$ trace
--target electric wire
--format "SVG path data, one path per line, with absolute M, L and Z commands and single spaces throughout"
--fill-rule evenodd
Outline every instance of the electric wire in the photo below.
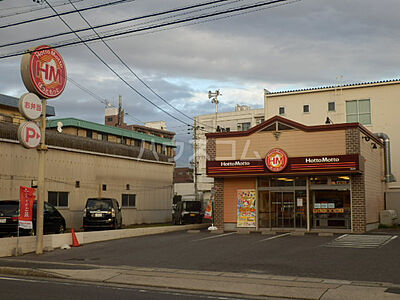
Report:
M 110 67 L 83 41 L 81 37 L 79 37 L 75 32 L 75 34 L 92 52 L 94 54 L 118 77 L 132 89 L 137 93 L 143 97 L 152 104 L 165 113 L 176 120 L 180 122 L 189 126 L 193 126 L 186 123 L 172 115 L 158 106 L 150 100 L 145 97 L 130 85 L 121 77 Z M 234 9 L 236 10 L 234 11 L 241 10 L 244 8 L 261 6 L 275 3 L 284 2 L 288 0 L 277 0 L 275 1 L 270 1 L 266 3 L 260 3 L 250 6 L 245 6 L 238 8 Z M 74 32 L 70 26 L 69 26 L 62 20 L 70 29 L 73 33 Z M 193 119 L 182 112 L 181 113 L 183 114 L 192 120 L 194 120 Z M 131 69 L 124 62 L 123 64 L 129 69 Z M 200 18 L 206 16 L 208 15 L 203 15 L 196 18 Z M 205 130 L 199 127 L 199 130 L 203 131 L 207 131 Z M 104 42 L 102 37 L 98 37 L 97 39 L 101 39 Z M 213 127 L 209 125 L 204 125 L 211 128 L 213 128 Z M 163 100 L 169 105 L 170 105 L 164 98 Z M 222 12 L 219 12 L 215 14 L 219 14 Z M 61 16 L 60 19 L 62 19 Z M 231 11 L 233 10 L 228 10 Z
M 115 75 L 122 81 L 130 88 L 141 97 L 160 110 L 172 118 L 184 124 L 188 124 L 187 123 L 176 117 L 165 110 L 149 99 L 130 84 L 116 71 L 106 62 L 84 41 L 82 39 L 82 42 L 105 66 Z M 68 23 L 60 16 L 58 16 L 63 23 L 81 40 L 80 36 L 76 33 L 74 31 Z M 47 0 L 44 0 L 54 12 L 58 15 L 58 12 L 49 4 Z
M 59 15 L 47 15 L 49 16 L 45 16 L 33 19 L 26 20 L 0 26 L 0 29 L 2 29 L 30 23 L 44 20 L 57 17 Z M 93 6 L 82 8 L 78 10 L 81 11 L 85 11 L 93 9 L 101 8 L 103 7 L 115 5 L 128 2 L 132 2 L 136 0 L 118 0 L 116 1 L 110 2 Z M 69 11 L 60 13 L 58 14 L 62 16 L 74 13 L 77 11 L 73 10 Z M 50 6 L 46 0 L 47 5 L 50 7 Z
M 190 18 L 182 19 L 160 24 L 138 29 L 115 33 L 103 36 L 100 38 L 107 39 L 130 34 L 137 32 L 145 31 L 178 24 L 180 24 L 196 20 L 198 20 L 221 15 L 229 14 L 234 12 L 248 10 L 264 6 L 270 5 L 281 2 L 286 2 L 290 0 L 273 0 L 265 2 L 259 2 L 256 4 L 231 9 L 203 15 L 199 16 L 195 16 Z M 86 39 L 85 40 L 79 37 L 79 40 L 67 42 L 61 42 L 51 46 L 54 48 L 58 48 L 76 45 L 78 44 L 92 42 L 100 40 L 101 39 L 97 37 Z M 0 59 L 8 58 L 22 55 L 28 52 L 25 50 L 22 50 L 11 53 L 0 55 Z
M 102 39 L 101 40 L 103 43 L 114 55 L 135 77 L 137 79 L 148 89 L 156 96 L 169 106 L 179 113 L 183 115 L 192 121 L 194 121 L 194 119 L 171 104 L 161 96 L 151 87 L 137 75 L 129 65 L 121 58 L 107 42 Z M 88 21 L 79 11 L 78 13 L 90 28 L 92 28 L 91 24 Z M 100 37 L 100 36 L 95 29 L 91 29 L 96 33 L 96 35 Z M 69 0 L 70 1 L 72 6 L 76 9 L 75 5 Z M 217 2 L 221 2 L 219 1 L 214 1 Z
M 90 23 L 88 28 L 76 29 L 75 32 L 78 33 L 97 29 L 121 24 L 134 21 L 150 18 L 178 12 L 192 9 L 200 7 L 207 6 L 218 3 L 223 2 L 232 1 L 230 0 L 215 0 L 208 2 L 194 5 L 178 8 L 156 13 L 146 15 L 127 19 L 108 23 L 100 25 L 92 26 L 91 27 Z M 41 37 L 34 38 L 26 40 L 8 43 L 6 44 L 0 44 L 0 48 L 18 45 L 21 44 L 34 42 L 42 40 L 47 39 L 58 37 L 72 34 L 72 32 L 61 32 L 63 33 L 58 33 Z M 80 12 L 76 7 L 76 6 L 71 3 L 71 5 L 75 8 L 75 12 L 79 13 L 82 16 Z M 176 17 L 177 16 L 172 16 L 168 18 Z M 140 26 L 147 23 L 142 23 Z
M 38 8 L 37 4 L 32 4 L 34 5 L 27 5 L 16 7 L 14 7 L 2 8 L 2 11 L 9 10 L 24 8 L 28 8 L 30 9 L 28 9 L 12 13 L 0 15 L 0 18 L 5 18 L 9 17 L 37 11 L 47 9 L 49 8 L 46 6 L 39 6 Z M 65 1 L 64 2 L 57 4 L 58 3 L 53 4 L 53 7 L 57 7 L 62 6 L 69 4 L 69 2 Z M 74 3 L 85 1 L 83 0 L 74 0 Z M 31 8 L 28 7 L 33 7 Z
M 70 77 L 68 77 L 68 81 L 71 82 L 77 87 L 83 91 L 87 93 L 100 102 L 106 106 L 110 106 L 116 108 L 116 106 L 105 99 L 104 99 L 93 92 L 87 88 L 78 83 Z M 125 111 L 125 115 L 139 123 L 145 124 L 145 122 L 131 115 L 130 113 L 126 112 Z

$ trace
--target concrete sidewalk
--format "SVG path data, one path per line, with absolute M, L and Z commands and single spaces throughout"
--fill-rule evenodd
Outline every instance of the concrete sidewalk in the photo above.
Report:
M 82 265 L 68 264 L 58 264 L 53 268 L 45 267 L 43 261 L 43 267 L 33 269 L 5 267 L 0 267 L 0 274 L 62 278 L 72 280 L 110 284 L 118 284 L 187 290 L 235 294 L 242 296 L 259 296 L 285 298 L 333 300 L 356 299 L 365 300 L 374 299 L 400 299 L 400 286 L 387 283 L 361 282 L 333 280 L 318 278 L 291 277 L 268 275 L 203 271 L 172 269 L 144 268 L 132 267 L 115 267 L 92 265 L 86 265 L 84 269 Z

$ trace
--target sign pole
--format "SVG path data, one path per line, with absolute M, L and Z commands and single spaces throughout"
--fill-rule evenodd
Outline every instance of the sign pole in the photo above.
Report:
M 36 231 L 37 241 L 36 250 L 36 254 L 43 254 L 43 235 L 44 213 L 44 200 L 46 195 L 45 184 L 45 156 L 47 149 L 45 142 L 46 118 L 46 99 L 42 99 L 42 114 L 40 123 L 41 135 L 41 141 L 39 149 L 39 166 L 38 189 L 37 211 L 36 226 Z

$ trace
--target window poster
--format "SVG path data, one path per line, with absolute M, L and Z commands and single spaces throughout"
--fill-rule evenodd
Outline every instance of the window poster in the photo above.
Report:
M 237 190 L 237 227 L 256 227 L 256 190 L 252 189 L 248 189 L 244 190 Z

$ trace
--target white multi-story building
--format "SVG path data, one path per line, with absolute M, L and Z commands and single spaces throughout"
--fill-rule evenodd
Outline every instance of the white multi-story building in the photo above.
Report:
M 197 186 L 198 192 L 203 194 L 203 199 L 209 199 L 211 187 L 212 187 L 214 183 L 213 179 L 206 176 L 206 139 L 205 135 L 207 132 L 224 131 L 244 131 L 249 129 L 254 126 L 259 124 L 265 120 L 264 115 L 264 108 L 256 109 L 252 109 L 248 106 L 244 105 L 236 105 L 235 111 L 201 115 L 194 118 L 195 122 L 195 145 L 194 143 L 195 151 L 195 160 L 197 163 L 197 170 L 194 176 L 195 182 L 197 179 Z
M 318 125 L 331 123 L 346 123 L 359 122 L 372 132 L 377 133 L 383 133 L 390 137 L 391 149 L 391 172 L 398 181 L 392 182 L 388 185 L 387 198 L 399 202 L 399 212 L 400 210 L 400 130 L 400 119 L 399 115 L 400 105 L 400 79 L 392 80 L 352 84 L 324 87 L 317 87 L 306 89 L 277 92 L 264 91 L 265 118 L 268 119 L 276 115 L 279 115 L 297 122 L 308 125 Z M 371 143 L 371 141 L 364 139 L 363 143 Z

